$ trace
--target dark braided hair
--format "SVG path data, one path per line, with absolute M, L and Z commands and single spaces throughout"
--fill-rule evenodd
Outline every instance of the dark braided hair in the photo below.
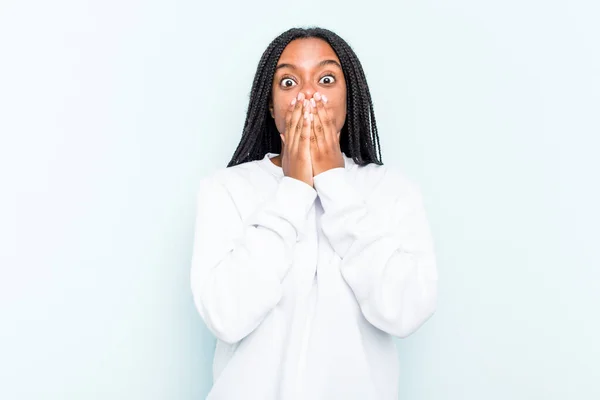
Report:
M 333 32 L 322 28 L 315 27 L 311 28 L 293 28 L 283 33 L 272 41 L 264 52 L 259 62 L 252 86 L 247 114 L 240 143 L 227 167 L 264 158 L 267 152 L 281 153 L 281 138 L 274 121 L 270 116 L 269 107 L 272 94 L 272 83 L 277 63 L 286 46 L 293 40 L 304 38 L 318 38 L 326 41 L 332 48 L 340 60 L 347 87 L 347 116 L 340 135 L 340 146 L 342 151 L 359 165 L 374 163 L 382 166 L 380 147 L 372 101 L 364 72 L 356 55 L 347 42 Z

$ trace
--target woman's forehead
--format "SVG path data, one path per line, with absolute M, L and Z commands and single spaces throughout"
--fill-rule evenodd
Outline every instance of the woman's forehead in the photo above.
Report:
M 297 66 L 297 67 L 308 68 L 316 66 L 322 61 L 328 59 L 337 61 L 339 64 L 339 59 L 330 45 L 324 40 L 316 38 L 304 38 L 300 39 L 296 39 L 288 44 L 280 56 L 278 64 L 291 64 Z

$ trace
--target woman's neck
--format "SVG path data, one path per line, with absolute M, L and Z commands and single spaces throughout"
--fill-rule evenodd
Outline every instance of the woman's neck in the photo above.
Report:
M 281 154 L 274 157 L 270 158 L 271 162 L 277 166 L 280 167 L 282 167 L 282 161 L 281 163 L 282 155 L 283 154 Z

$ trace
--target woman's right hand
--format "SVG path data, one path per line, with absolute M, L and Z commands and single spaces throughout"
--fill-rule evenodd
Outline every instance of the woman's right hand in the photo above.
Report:
M 310 110 L 311 105 L 309 101 L 305 99 L 304 93 L 300 92 L 292 102 L 286 116 L 286 126 L 285 133 L 280 135 L 282 139 L 282 168 L 285 175 L 302 181 L 314 188 L 310 147 L 311 127 L 311 118 L 312 114 Z

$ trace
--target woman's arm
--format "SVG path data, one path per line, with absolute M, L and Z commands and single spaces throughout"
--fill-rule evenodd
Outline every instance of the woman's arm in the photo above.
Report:
M 383 185 L 395 185 L 397 194 L 386 203 L 388 207 L 375 207 L 366 203 L 363 196 L 347 181 L 345 168 L 334 168 L 315 176 L 314 183 L 325 212 L 321 221 L 323 230 L 338 255 L 342 258 L 341 273 L 355 295 L 365 318 L 376 327 L 395 336 L 406 337 L 415 331 L 434 313 L 436 306 L 438 277 L 432 239 L 419 189 L 408 181 L 387 170 Z M 384 191 L 375 189 L 373 196 L 382 196 Z
M 191 286 L 195 304 L 204 321 L 215 336 L 225 342 L 234 343 L 242 339 L 256 328 L 279 301 L 282 295 L 282 281 L 291 265 L 294 247 L 304 227 L 308 213 L 316 197 L 316 191 L 304 182 L 284 176 L 274 194 L 243 222 L 235 204 L 226 188 L 214 178 L 206 178 L 201 182 L 197 197 L 197 210 L 191 272 Z

